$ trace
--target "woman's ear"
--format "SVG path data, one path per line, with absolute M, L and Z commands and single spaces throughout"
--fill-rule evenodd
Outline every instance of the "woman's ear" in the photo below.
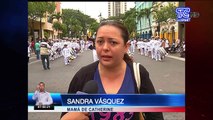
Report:
M 128 41 L 125 46 L 126 47 L 126 51 L 124 52 L 127 52 L 130 46 L 130 41 Z
M 128 41 L 126 44 L 128 48 L 130 47 L 131 43 L 131 41 Z

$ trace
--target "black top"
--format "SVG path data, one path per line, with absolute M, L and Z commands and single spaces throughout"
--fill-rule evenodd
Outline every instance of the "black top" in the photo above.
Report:
M 96 69 L 98 66 L 99 61 L 97 61 L 93 63 L 83 67 L 76 73 L 71 82 L 69 86 L 68 93 L 75 93 L 78 91 L 82 91 L 83 87 L 89 80 L 93 80 Z M 156 93 L 153 85 L 149 77 L 149 73 L 148 72 L 145 68 L 145 67 L 140 64 L 140 68 L 139 66 L 140 72 L 141 82 L 140 93 L 145 94 L 154 94 Z M 161 112 L 144 112 L 143 114 L 146 120 L 164 120 Z M 129 62 L 127 64 L 129 67 L 131 71 L 132 77 L 133 78 L 135 82 L 134 81 L 135 88 L 137 88 L 136 81 L 134 76 L 133 63 Z M 135 120 L 138 120 L 138 114 L 137 114 L 134 116 Z M 67 112 L 63 112 L 61 116 L 62 117 Z M 135 89 L 135 93 L 139 93 L 137 89 Z

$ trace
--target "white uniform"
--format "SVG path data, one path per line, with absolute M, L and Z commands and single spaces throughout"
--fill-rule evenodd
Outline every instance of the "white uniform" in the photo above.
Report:
M 64 57 L 64 61 L 65 65 L 69 64 L 69 59 L 71 55 L 71 50 L 69 48 L 65 47 L 64 49 L 63 47 L 62 54 Z
M 85 45 L 85 41 L 84 40 L 80 40 L 81 50 L 81 52 L 83 52 Z
M 94 62 L 99 60 L 98 55 L 97 57 L 97 53 L 95 49 L 93 49 L 93 60 Z
M 131 43 L 130 50 L 133 55 L 135 51 L 136 40 L 133 40 L 129 43 Z

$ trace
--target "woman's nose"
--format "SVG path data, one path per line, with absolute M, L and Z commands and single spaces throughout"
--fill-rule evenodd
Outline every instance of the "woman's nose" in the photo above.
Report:
M 109 50 L 109 45 L 106 41 L 103 46 L 103 50 Z

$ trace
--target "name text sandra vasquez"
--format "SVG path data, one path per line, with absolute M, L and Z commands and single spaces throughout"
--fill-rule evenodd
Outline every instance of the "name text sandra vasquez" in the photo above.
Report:
M 92 99 L 86 98 L 82 99 L 84 98 L 73 99 L 69 98 L 67 100 L 67 104 L 70 104 L 68 105 L 73 104 L 115 104 L 119 105 L 120 104 L 124 104 L 124 99 L 122 98 L 101 98 L 101 97 L 97 99 Z

